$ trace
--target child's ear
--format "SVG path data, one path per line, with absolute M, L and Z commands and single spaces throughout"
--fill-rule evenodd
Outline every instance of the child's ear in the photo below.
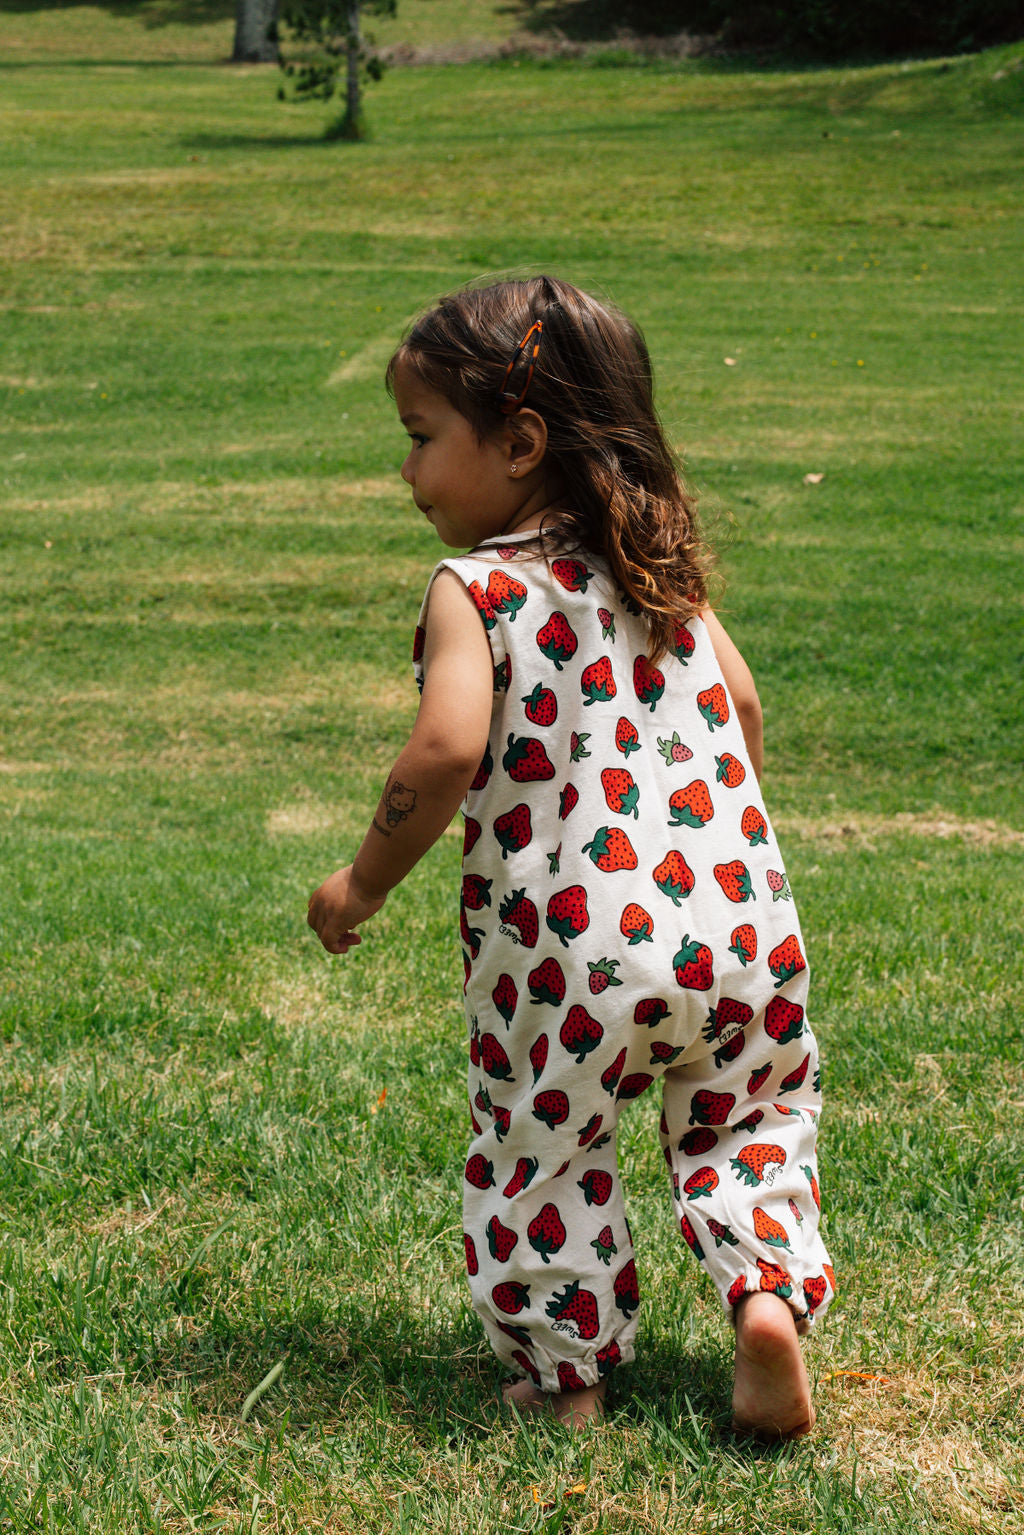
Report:
M 542 417 L 532 410 L 522 409 L 508 420 L 506 441 L 510 457 L 519 465 L 522 474 L 540 466 L 547 449 L 547 427 Z

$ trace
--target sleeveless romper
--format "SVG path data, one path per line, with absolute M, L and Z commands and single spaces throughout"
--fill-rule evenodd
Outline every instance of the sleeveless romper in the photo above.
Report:
M 815 1145 L 820 1097 L 816 1044 L 804 1013 L 808 975 L 801 933 L 778 847 L 707 630 L 698 617 L 676 630 L 674 653 L 651 665 L 647 624 L 619 591 L 600 559 L 527 535 L 507 536 L 440 563 L 465 583 L 487 633 L 494 663 L 494 703 L 487 751 L 466 798 L 461 912 L 473 1138 L 464 1172 L 464 1240 L 473 1304 L 501 1361 L 551 1391 L 590 1386 L 632 1356 L 639 1301 L 637 1276 L 616 1166 L 615 1136 L 620 1107 L 662 1080 L 661 1136 L 682 1236 L 711 1278 L 727 1311 L 748 1291 L 771 1290 L 790 1303 L 802 1332 L 833 1298 L 833 1273 L 820 1237 Z M 428 585 L 414 652 L 419 684 Z

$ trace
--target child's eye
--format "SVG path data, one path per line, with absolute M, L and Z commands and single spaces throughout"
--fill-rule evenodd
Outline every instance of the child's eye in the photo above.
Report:
M 420 447 L 428 440 L 421 434 L 410 433 L 409 436 L 411 441 L 415 446 Z

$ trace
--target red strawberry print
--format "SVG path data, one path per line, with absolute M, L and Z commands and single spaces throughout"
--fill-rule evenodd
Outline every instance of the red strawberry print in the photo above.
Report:
M 776 978 L 775 984 L 776 988 L 780 987 L 798 973 L 806 969 L 806 963 L 801 951 L 798 939 L 795 934 L 790 934 L 774 949 L 768 955 L 768 968 Z
M 491 905 L 491 899 L 490 892 L 492 881 L 476 875 L 469 875 L 463 878 L 462 889 L 462 900 L 464 907 L 468 910 L 477 911 Z
M 488 632 L 494 628 L 497 620 L 494 610 L 482 586 L 476 581 L 471 581 L 467 587 L 468 593 L 481 616 L 485 628 Z
M 564 662 L 571 659 L 577 650 L 578 640 L 563 612 L 554 611 L 546 622 L 538 632 L 536 637 L 538 646 L 547 659 L 553 662 L 557 670 L 561 670 Z
M 732 753 L 724 752 L 720 757 L 716 755 L 715 760 L 717 769 L 716 781 L 731 789 L 739 786 L 745 780 L 746 771 L 742 763 Z
M 541 1384 L 541 1377 L 538 1369 L 522 1349 L 512 1350 L 511 1357 L 535 1383 L 539 1388 Z
M 619 1252 L 615 1243 L 610 1225 L 605 1225 L 596 1239 L 589 1244 L 595 1251 L 598 1260 L 609 1267 L 611 1258 Z
M 602 1169 L 588 1169 L 577 1185 L 583 1192 L 585 1200 L 588 1206 L 604 1206 L 612 1193 L 613 1183 L 612 1176 Z
M 610 986 L 622 984 L 614 973 L 620 962 L 603 957 L 599 962 L 587 962 L 589 974 L 588 985 L 592 994 L 599 995 L 606 991 Z
M 599 1374 L 602 1378 L 606 1375 L 621 1362 L 621 1350 L 617 1342 L 613 1339 L 610 1343 L 594 1355 Z
M 789 1197 L 788 1202 L 788 1207 L 796 1222 L 798 1227 L 802 1226 L 804 1218 L 802 1213 L 799 1207 L 793 1199 Z
M 719 1180 L 718 1175 L 711 1166 L 703 1166 L 695 1171 L 686 1181 L 683 1187 L 689 1202 L 702 1198 L 711 1198 L 713 1192 L 718 1186 Z
M 626 758 L 634 751 L 640 750 L 640 743 L 636 727 L 626 717 L 621 717 L 617 724 L 615 732 L 615 745 L 618 751 Z
M 837 1291 L 835 1276 L 833 1269 L 829 1264 L 823 1262 L 823 1271 L 832 1289 L 835 1295 Z
M 610 1094 L 614 1095 L 627 1057 L 627 1051 L 624 1046 L 609 1067 L 602 1073 L 600 1080 L 602 1087 Z
M 533 1003 L 541 1004 L 545 1003 L 558 1006 L 563 1002 L 566 994 L 566 983 L 563 971 L 557 960 L 553 958 L 546 958 L 534 969 L 529 972 L 527 982 Z
M 709 947 L 698 939 L 691 940 L 688 934 L 683 937 L 681 946 L 673 960 L 674 973 L 678 985 L 683 988 L 705 991 L 709 990 L 714 982 L 712 953 Z
M 483 1033 L 480 1042 L 481 1064 L 486 1074 L 497 1080 L 512 1081 L 516 1080 L 510 1075 L 510 1063 L 504 1048 L 492 1033 Z
M 586 1384 L 579 1375 L 574 1365 L 567 1361 L 559 1361 L 557 1369 L 558 1388 L 561 1393 L 586 1389 Z
M 728 899 L 735 904 L 757 899 L 752 889 L 749 871 L 740 859 L 736 859 L 727 863 L 716 864 L 713 869 L 713 876 Z
M 685 1046 L 672 1047 L 666 1041 L 651 1041 L 650 1064 L 667 1067 L 672 1065 L 683 1052 Z
M 753 1142 L 741 1148 L 735 1157 L 730 1159 L 730 1164 L 740 1182 L 749 1187 L 756 1187 L 765 1181 L 770 1187 L 775 1177 L 775 1169 L 782 1169 L 787 1159 L 785 1149 L 773 1143 Z
M 512 1176 L 502 1191 L 504 1198 L 512 1198 L 529 1186 L 539 1167 L 539 1161 L 534 1157 L 520 1156 L 517 1160 L 514 1171 Z
M 793 1070 L 783 1079 L 778 1088 L 779 1093 L 795 1091 L 802 1087 L 807 1074 L 810 1057 L 808 1053 L 803 1059 L 798 1067 Z
M 770 1063 L 754 1070 L 748 1079 L 747 1088 L 748 1095 L 753 1098 L 771 1076 L 772 1068 Z
M 597 616 L 602 628 L 602 639 L 610 639 L 613 643 L 615 639 L 615 626 L 614 617 L 608 609 L 602 607 L 597 609 Z
M 745 1047 L 747 1041 L 742 1033 L 737 1033 L 713 1053 L 713 1062 L 716 1069 L 720 1069 L 724 1065 L 732 1062 L 741 1054 Z
M 652 1083 L 654 1079 L 649 1073 L 643 1072 L 629 1074 L 620 1083 L 616 1095 L 617 1100 L 630 1101 L 642 1095 Z
M 694 1253 L 698 1260 L 703 1261 L 705 1254 L 694 1229 L 687 1215 L 683 1214 L 680 1219 L 680 1227 L 683 1237 Z
M 707 784 L 699 778 L 683 788 L 676 791 L 669 797 L 669 809 L 671 818 L 668 824 L 672 826 L 684 826 L 697 829 L 707 824 L 714 817 L 714 809 Z
M 638 1307 L 640 1302 L 639 1288 L 634 1259 L 630 1259 L 615 1279 L 613 1289 L 617 1307 L 628 1320 Z
M 511 1112 L 508 1108 L 493 1104 L 492 1110 L 494 1123 L 495 1136 L 499 1144 L 503 1142 L 510 1128 Z
M 534 1086 L 543 1074 L 547 1061 L 549 1052 L 549 1042 L 547 1034 L 540 1034 L 530 1047 L 529 1057 L 533 1075 Z
M 601 773 L 601 782 L 608 808 L 624 816 L 639 818 L 638 802 L 639 798 L 639 790 L 630 772 L 624 768 L 605 768 Z
M 472 851 L 480 837 L 482 830 L 480 823 L 474 818 L 466 816 L 465 821 L 463 847 L 463 859 L 465 860 Z
M 792 900 L 792 895 L 786 876 L 782 871 L 768 870 L 766 874 L 766 880 L 773 896 L 773 902 L 780 900 Z
M 740 924 L 732 932 L 730 938 L 729 951 L 737 957 L 744 968 L 757 956 L 757 936 L 755 928 L 749 924 Z
M 634 1010 L 633 1018 L 634 1024 L 651 1028 L 656 1027 L 662 1020 L 670 1015 L 669 1009 L 665 1000 L 661 998 L 644 998 L 637 1003 Z
M 764 1117 L 764 1110 L 756 1109 L 743 1119 L 737 1122 L 732 1128 L 732 1134 L 743 1133 L 754 1134 Z
M 495 1306 L 506 1315 L 514 1315 L 529 1307 L 529 1286 L 513 1281 L 507 1281 L 495 1285 L 491 1292 L 491 1298 Z
M 802 1286 L 809 1313 L 813 1315 L 814 1311 L 818 1308 L 824 1299 L 827 1292 L 827 1285 L 824 1274 L 803 1280 Z
M 412 658 L 414 663 L 419 663 L 422 659 L 425 651 L 426 631 L 425 627 L 418 625 L 415 627 Z
M 629 903 L 624 909 L 620 918 L 619 930 L 632 946 L 644 941 L 653 941 L 654 922 L 650 913 L 637 903 Z
M 637 698 L 642 705 L 649 705 L 652 713 L 664 692 L 665 680 L 663 673 L 651 664 L 647 656 L 641 654 L 635 658 L 633 669 L 633 685 Z
M 708 1230 L 715 1239 L 716 1248 L 721 1248 L 723 1244 L 738 1246 L 739 1242 L 728 1226 L 721 1223 L 710 1216 L 707 1220 Z
M 820 1211 L 820 1195 L 818 1182 L 812 1167 L 806 1165 L 802 1165 L 801 1170 L 809 1182 L 812 1196 L 816 1206 Z
M 499 916 L 504 934 L 527 948 L 535 948 L 539 934 L 539 920 L 536 906 L 525 894 L 525 890 L 518 890 L 503 898 L 499 906 Z
M 761 811 L 756 806 L 747 806 L 742 813 L 740 824 L 741 833 L 747 840 L 751 847 L 767 844 L 767 823 Z
M 546 921 L 548 928 L 557 936 L 564 947 L 568 947 L 569 941 L 581 935 L 589 925 L 586 890 L 581 885 L 573 885 L 554 894 L 547 903 Z
M 753 1016 L 753 1010 L 748 1004 L 725 996 L 720 996 L 716 1007 L 709 1010 L 707 1023 L 702 1032 L 705 1041 L 710 1042 L 743 1028 L 750 1022 Z
M 729 720 L 730 712 L 724 687 L 716 683 L 712 687 L 697 694 L 697 704 L 699 712 L 708 725 L 709 730 L 713 733 L 716 727 L 722 726 Z
M 685 666 L 690 656 L 694 653 L 695 647 L 694 637 L 686 625 L 680 625 L 675 628 L 673 643 L 673 651 L 676 657 Z
M 660 752 L 666 763 L 670 765 L 684 763 L 693 757 L 693 751 L 681 741 L 678 732 L 673 732 L 672 737 L 666 739 L 658 738 L 657 744 Z
M 598 702 L 607 702 L 614 698 L 617 692 L 610 660 L 606 657 L 601 657 L 585 667 L 581 675 L 580 682 L 585 707 Z
M 775 996 L 769 1002 L 765 1010 L 764 1027 L 769 1037 L 781 1045 L 801 1036 L 804 1031 L 804 1009 L 800 1005 L 780 996 Z
M 737 1305 L 747 1292 L 745 1276 L 741 1275 L 734 1281 L 729 1290 L 726 1299 L 729 1305 L 733 1306 Z
M 465 1169 L 465 1180 L 472 1186 L 480 1190 L 484 1190 L 494 1186 L 493 1171 L 493 1164 L 479 1153 L 475 1153 L 467 1162 Z
M 560 871 L 560 862 L 562 845 L 560 841 L 557 848 L 553 851 L 546 854 L 549 862 L 549 872 L 552 876 L 557 875 Z
M 474 1016 L 470 1038 L 470 1045 L 469 1047 L 470 1059 L 473 1066 L 480 1066 L 480 1056 L 479 1031 L 477 1019 Z
M 578 1143 L 581 1147 L 591 1144 L 599 1132 L 603 1119 L 602 1114 L 594 1113 L 586 1124 L 578 1133 Z
M 470 791 L 478 791 L 483 789 L 489 780 L 494 768 L 493 758 L 488 744 L 485 748 L 484 756 L 473 780 L 470 785 Z
M 706 1089 L 699 1089 L 691 1099 L 689 1123 L 713 1126 L 724 1124 L 735 1105 L 735 1096 L 730 1093 L 719 1093 Z
M 518 1241 L 518 1233 L 504 1226 L 497 1215 L 493 1215 L 486 1228 L 489 1250 L 492 1258 L 496 1261 L 502 1263 L 507 1262 Z
M 578 1338 L 589 1341 L 596 1337 L 599 1331 L 599 1315 L 597 1298 L 590 1290 L 581 1289 L 579 1281 L 574 1280 L 561 1291 L 553 1294 L 546 1308 L 547 1315 L 557 1321 L 576 1323 Z
M 791 1276 L 784 1268 L 758 1257 L 757 1266 L 761 1271 L 760 1290 L 777 1293 L 784 1298 L 788 1298 L 792 1294 L 793 1282 Z
M 529 1223 L 527 1234 L 530 1244 L 546 1265 L 550 1260 L 550 1254 L 558 1252 L 565 1243 L 567 1235 L 565 1227 L 557 1207 L 552 1203 L 546 1203 L 535 1218 Z
M 480 942 L 483 936 L 483 929 L 472 928 L 468 921 L 465 907 L 460 903 L 460 934 L 473 959 L 477 958 L 480 948 Z
M 502 851 L 503 860 L 507 859 L 509 853 L 519 852 L 530 844 L 533 834 L 529 807 L 525 804 L 519 804 L 509 811 L 497 817 L 493 825 L 493 833 Z
M 585 747 L 585 743 L 590 737 L 590 732 L 578 733 L 572 730 L 570 738 L 570 761 L 577 762 L 592 755 Z
M 463 1237 L 467 1272 L 471 1276 L 476 1276 L 480 1270 L 474 1241 L 471 1235 L 464 1232 Z
M 557 698 L 552 690 L 538 683 L 530 694 L 522 698 L 525 716 L 530 723 L 542 727 L 548 727 L 554 723 L 557 717 Z
M 752 1214 L 754 1231 L 757 1238 L 767 1245 L 784 1249 L 791 1251 L 788 1235 L 784 1227 L 760 1207 L 754 1207 Z
M 560 1090 L 550 1089 L 537 1093 L 533 1100 L 533 1116 L 553 1130 L 568 1119 L 570 1108 L 567 1095 Z
M 652 872 L 652 877 L 658 889 L 678 907 L 682 899 L 688 896 L 694 887 L 695 879 L 693 872 L 680 852 L 674 849 L 670 849 Z
M 506 1026 L 510 1025 L 518 1003 L 518 991 L 512 977 L 506 973 L 502 973 L 492 991 L 492 1000 L 499 1015 L 504 1019 Z
M 578 560 L 569 558 L 561 558 L 553 561 L 551 565 L 551 571 L 556 580 L 569 592 L 586 592 L 588 583 L 593 578 L 593 572 L 587 570 L 586 566 Z
M 527 588 L 519 581 L 501 570 L 493 570 L 490 575 L 486 591 L 486 597 L 493 611 L 498 614 L 507 614 L 511 623 L 527 600 Z
M 579 800 L 579 792 L 572 783 L 567 783 L 560 794 L 559 819 L 565 821 Z
M 589 854 L 596 867 L 603 872 L 612 872 L 635 869 L 638 864 L 637 856 L 629 839 L 625 832 L 618 827 L 603 826 L 596 831 L 592 840 L 583 846 L 582 851 Z
M 600 1043 L 604 1035 L 603 1026 L 580 1005 L 574 1005 L 569 1011 L 559 1033 L 559 1040 L 565 1050 L 571 1055 L 575 1056 L 577 1065 L 582 1065 L 587 1057 Z
M 502 766 L 514 782 L 523 783 L 548 780 L 554 777 L 555 769 L 547 755 L 543 745 L 537 738 L 517 737 L 510 732 L 507 748 L 502 759 Z
M 493 691 L 497 693 L 510 691 L 512 676 L 512 662 L 510 656 L 506 656 L 504 661 L 495 666 L 493 672 Z
M 718 1144 L 718 1137 L 715 1131 L 702 1125 L 685 1133 L 679 1144 L 679 1151 L 686 1156 L 696 1157 L 705 1155 Z

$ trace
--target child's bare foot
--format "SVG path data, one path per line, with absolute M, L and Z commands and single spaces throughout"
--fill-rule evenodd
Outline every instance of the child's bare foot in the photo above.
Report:
M 733 1428 L 762 1439 L 794 1439 L 809 1432 L 815 1421 L 809 1382 L 797 1335 L 794 1313 L 784 1300 L 771 1292 L 759 1292 L 745 1296 L 735 1308 L 736 1343 Z
M 606 1382 L 602 1381 L 593 1386 L 571 1392 L 545 1392 L 525 1377 L 502 1387 L 502 1398 L 506 1405 L 514 1405 L 521 1414 L 552 1415 L 567 1426 L 574 1428 L 604 1416 L 604 1399 L 606 1392 Z

